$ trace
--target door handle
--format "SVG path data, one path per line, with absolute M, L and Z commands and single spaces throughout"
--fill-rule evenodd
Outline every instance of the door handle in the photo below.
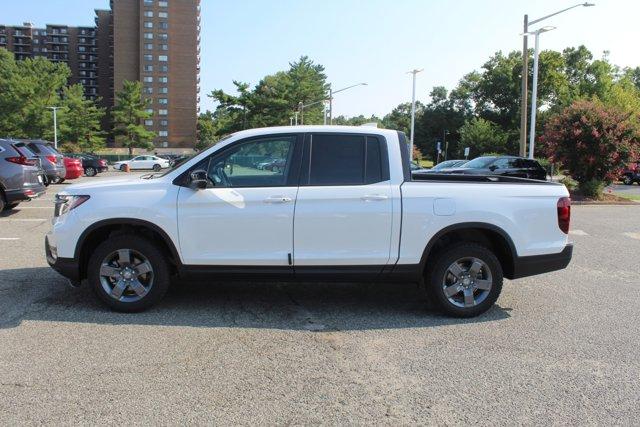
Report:
M 384 195 L 366 195 L 361 197 L 361 199 L 364 201 L 383 201 L 388 199 L 388 196 Z
M 292 201 L 292 199 L 288 197 L 284 196 L 276 195 L 278 196 L 271 196 L 265 199 L 264 202 L 267 203 L 287 203 Z

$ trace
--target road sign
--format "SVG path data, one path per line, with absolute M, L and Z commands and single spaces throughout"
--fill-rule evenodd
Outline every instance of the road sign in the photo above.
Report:
M 465 147 L 464 151 L 464 155 L 466 159 L 469 155 L 470 151 L 470 147 Z
M 437 151 L 440 152 L 441 152 L 441 142 L 439 141 L 437 141 Z

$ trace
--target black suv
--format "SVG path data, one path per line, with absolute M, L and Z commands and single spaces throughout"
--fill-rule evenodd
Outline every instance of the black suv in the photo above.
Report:
M 547 171 L 535 160 L 512 156 L 484 156 L 471 160 L 460 167 L 443 169 L 437 172 L 442 173 L 465 174 L 484 175 L 498 175 L 543 180 L 547 180 Z
M 640 162 L 630 165 L 629 168 L 625 169 L 622 175 L 621 179 L 625 185 L 631 185 L 635 182 L 640 184 Z
M 79 159 L 81 160 L 85 175 L 90 177 L 94 176 L 98 173 L 104 172 L 108 170 L 108 168 L 106 160 L 97 157 L 89 154 L 65 153 L 66 157 Z

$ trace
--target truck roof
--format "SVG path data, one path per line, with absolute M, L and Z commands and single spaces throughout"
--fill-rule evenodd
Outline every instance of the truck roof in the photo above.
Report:
M 393 135 L 397 134 L 397 130 L 383 129 L 366 126 L 348 126 L 326 125 L 299 125 L 297 126 L 289 126 L 269 127 L 257 128 L 240 131 L 234 134 L 234 136 L 240 136 L 244 137 L 249 136 L 258 136 L 267 133 L 271 134 L 276 133 L 316 132 L 328 132 L 343 133 L 364 134 Z

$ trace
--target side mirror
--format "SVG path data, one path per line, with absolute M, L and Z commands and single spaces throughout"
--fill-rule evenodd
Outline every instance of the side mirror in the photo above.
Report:
M 195 170 L 190 173 L 190 183 L 192 188 L 201 189 L 207 188 L 209 183 L 207 176 L 207 172 L 204 170 Z

